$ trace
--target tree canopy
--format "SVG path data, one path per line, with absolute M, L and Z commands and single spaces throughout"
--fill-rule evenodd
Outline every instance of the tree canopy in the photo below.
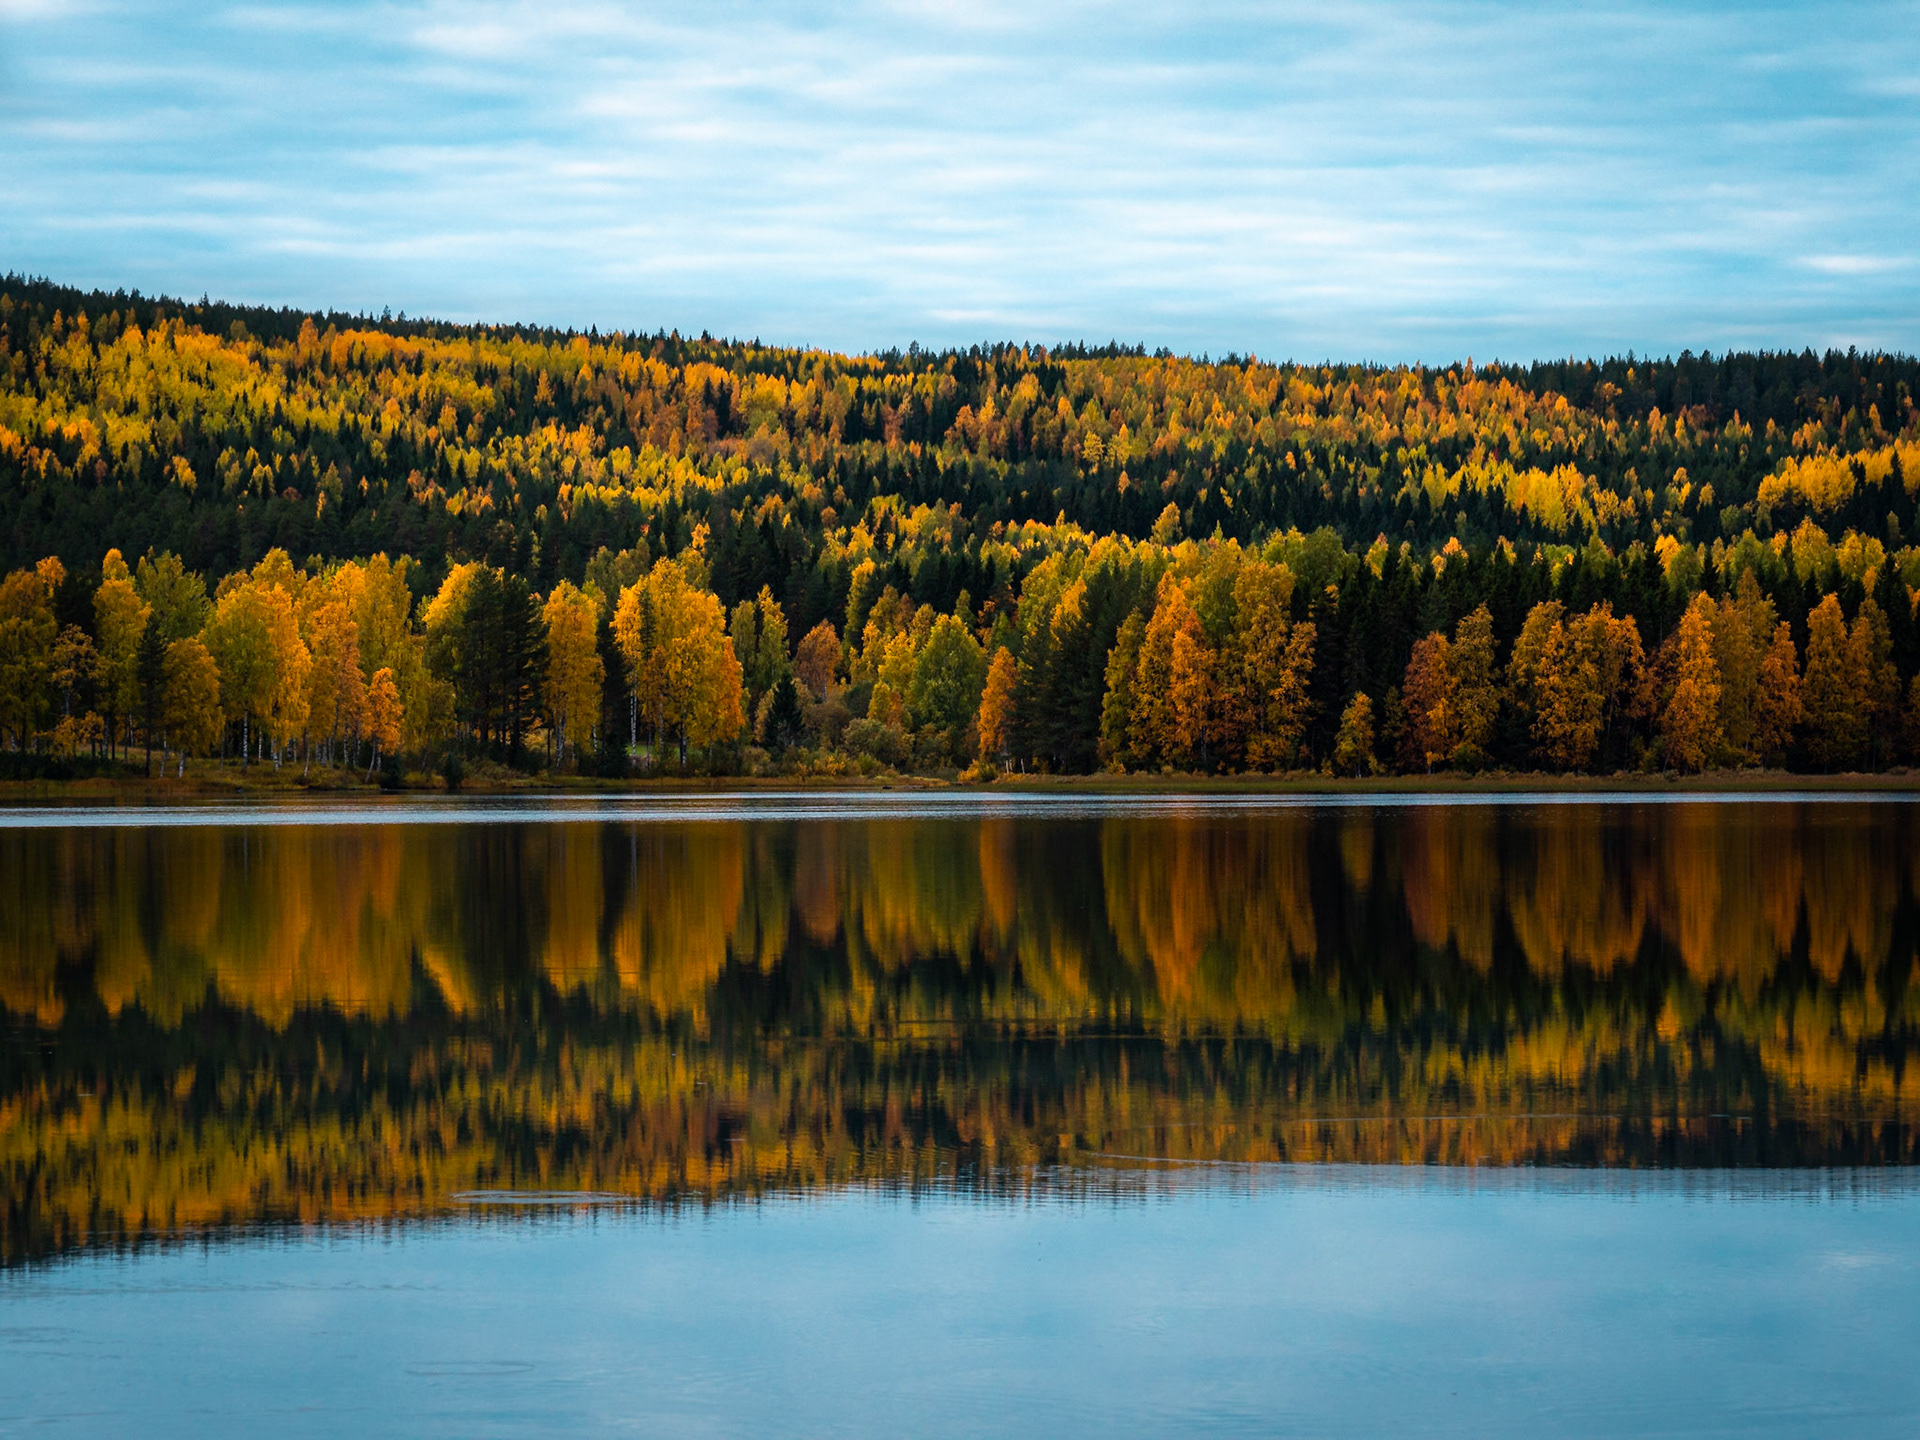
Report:
M 1005 345 L 851 356 L 675 335 L 589 334 L 190 304 L 6 278 L 0 292 L 0 649 L 0 734 L 11 749 L 113 754 L 162 732 L 235 757 L 346 761 L 388 723 L 415 757 L 452 745 L 553 763 L 750 765 L 746 749 L 941 768 L 981 755 L 1052 770 L 1333 768 L 1365 695 L 1370 766 L 1587 769 L 1783 762 L 1824 769 L 1902 763 L 1920 737 L 1906 702 L 1920 680 L 1917 361 L 1893 354 L 1736 354 L 1436 368 L 1217 362 L 1126 349 Z M 199 639 L 219 676 L 220 724 L 183 726 L 170 646 Z

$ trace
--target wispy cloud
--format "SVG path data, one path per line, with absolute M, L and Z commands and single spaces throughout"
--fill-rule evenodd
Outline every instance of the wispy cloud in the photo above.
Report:
M 1808 267 L 1826 274 L 1838 276 L 1865 276 L 1882 274 L 1907 268 L 1915 262 L 1911 256 L 1885 256 L 1842 254 L 1826 254 L 1806 256 L 1804 262 Z
M 0 264 L 82 282 L 472 317 L 704 329 L 858 348 L 1002 337 L 1116 336 L 1195 350 L 1430 358 L 1763 344 L 1920 345 L 1920 272 L 1905 262 L 1919 228 L 1920 19 L 1910 6 L 1730 7 L 1634 1 L 1605 9 L 1482 4 L 1252 5 L 801 4 L 299 3 L 202 12 L 141 0 L 92 11 L 0 1 Z

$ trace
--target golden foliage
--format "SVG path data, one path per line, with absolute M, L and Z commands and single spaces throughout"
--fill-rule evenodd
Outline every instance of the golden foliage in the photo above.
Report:
M 1703 768 L 1723 743 L 1724 733 L 1720 721 L 1722 689 L 1718 664 L 1714 656 L 1713 625 L 1716 608 L 1707 596 L 1698 594 L 1683 614 L 1662 658 L 1667 680 L 1659 724 L 1669 764 L 1685 772 Z
M 1017 667 L 1011 651 L 1001 648 L 995 652 L 989 668 L 976 722 L 979 750 L 982 756 L 1006 757 L 1012 745 Z
M 599 715 L 605 667 L 598 650 L 600 603 L 597 592 L 580 590 L 564 579 L 555 586 L 545 602 L 542 614 L 546 632 L 547 658 L 543 697 L 548 723 L 563 756 L 571 739 L 577 749 L 582 739 L 590 737 Z

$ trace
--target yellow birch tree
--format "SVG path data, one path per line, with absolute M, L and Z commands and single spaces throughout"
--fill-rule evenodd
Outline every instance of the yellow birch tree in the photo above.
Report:
M 139 597 L 120 551 L 110 548 L 103 560 L 103 579 L 94 596 L 97 647 L 96 678 L 107 723 L 107 736 L 110 752 L 122 737 L 121 733 L 139 707 L 138 654 L 150 609 Z
M 178 774 L 182 775 L 189 754 L 208 754 L 218 740 L 226 720 L 221 705 L 221 677 L 214 658 L 201 638 L 194 636 L 174 641 L 168 648 L 165 660 L 160 716 L 166 738 L 178 755 Z
M 384 666 L 375 671 L 368 686 L 366 709 L 366 732 L 372 748 L 368 774 L 378 767 L 382 751 L 392 754 L 402 739 L 403 704 L 394 671 Z

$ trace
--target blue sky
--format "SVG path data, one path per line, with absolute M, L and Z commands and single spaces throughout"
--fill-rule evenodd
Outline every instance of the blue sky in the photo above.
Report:
M 265 302 L 635 329 L 678 328 L 856 350 L 999 339 L 1117 338 L 1187 351 L 1304 359 L 1438 360 L 1740 347 L 1920 348 L 1920 6 L 1341 4 L 783 4 L 347 3 L 238 6 L 0 0 L 0 266 L 81 284 Z

